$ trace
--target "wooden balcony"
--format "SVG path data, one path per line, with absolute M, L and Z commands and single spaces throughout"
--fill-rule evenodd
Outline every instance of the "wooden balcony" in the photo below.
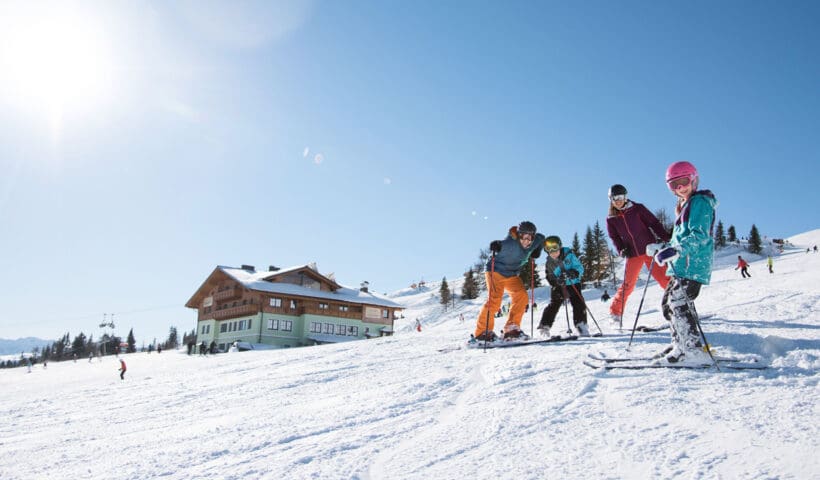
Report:
M 241 290 L 237 288 L 229 288 L 229 289 L 218 292 L 213 295 L 213 299 L 215 304 L 219 304 L 221 302 L 234 299 L 241 298 L 242 294 Z
M 219 320 L 257 314 L 259 310 L 259 306 L 255 304 L 249 304 L 220 310 L 212 311 L 210 315 L 213 319 Z

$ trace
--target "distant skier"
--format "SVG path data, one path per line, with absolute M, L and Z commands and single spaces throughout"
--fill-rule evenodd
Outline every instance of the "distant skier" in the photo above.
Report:
M 127 369 L 124 359 L 120 359 L 120 363 L 121 365 L 119 369 L 120 373 L 120 376 L 121 380 L 124 380 L 124 375 Z
M 610 298 L 610 295 L 609 295 L 607 290 L 605 290 L 601 297 L 601 301 L 603 302 L 607 302 Z
M 586 307 L 580 291 L 580 279 L 584 271 L 581 262 L 569 247 L 563 247 L 559 236 L 548 236 L 544 243 L 544 249 L 548 254 L 545 266 L 547 280 L 551 287 L 551 293 L 550 302 L 543 312 L 538 328 L 542 336 L 549 338 L 551 334 L 550 332 L 558 312 L 565 301 L 569 301 L 572 305 L 573 313 L 573 323 L 580 336 L 589 336 L 586 315 Z
M 770 274 L 774 273 L 773 272 L 773 260 L 771 255 L 769 255 L 767 259 L 767 266 Z
M 664 273 L 662 268 L 655 268 L 652 264 L 652 255 L 662 246 L 658 244 L 669 242 L 670 236 L 658 219 L 642 204 L 629 200 L 626 187 L 616 183 L 610 187 L 608 194 L 610 203 L 607 221 L 607 229 L 609 236 L 619 255 L 625 259 L 625 269 L 623 282 L 617 290 L 610 306 L 611 323 L 620 327 L 627 299 L 633 291 L 643 266 L 650 268 L 653 277 L 664 290 L 670 280 Z
M 710 362 L 699 333 L 698 316 L 694 304 L 702 285 L 707 285 L 710 281 L 714 248 L 713 231 L 716 200 L 714 195 L 708 190 L 698 190 L 699 178 L 696 168 L 689 162 L 681 161 L 669 165 L 666 174 L 667 187 L 679 198 L 675 210 L 676 218 L 669 246 L 655 253 L 655 261 L 660 265 L 666 265 L 672 277 L 663 295 L 662 308 L 664 317 L 671 322 L 671 345 L 659 354 L 659 363 L 677 363 L 685 360 L 700 363 Z
M 415 329 L 418 331 L 416 332 L 420 332 L 422 331 L 421 326 L 420 320 L 417 318 L 415 322 Z
M 505 291 L 509 293 L 512 300 L 509 315 L 504 330 L 504 338 L 517 338 L 523 335 L 520 325 L 529 298 L 519 274 L 522 267 L 529 262 L 530 258 L 537 258 L 540 254 L 545 239 L 544 235 L 538 233 L 535 225 L 529 221 L 523 221 L 517 226 L 511 227 L 505 240 L 496 240 L 490 243 L 491 256 L 487 263 L 485 276 L 488 289 L 488 298 L 477 318 L 474 336 L 477 341 L 495 340 L 494 327 L 494 316 L 490 313 L 498 311 Z
M 738 257 L 738 264 L 736 268 L 734 269 L 736 270 L 740 269 L 743 278 L 749 278 L 752 276 L 748 273 L 748 269 L 749 265 L 739 254 Z

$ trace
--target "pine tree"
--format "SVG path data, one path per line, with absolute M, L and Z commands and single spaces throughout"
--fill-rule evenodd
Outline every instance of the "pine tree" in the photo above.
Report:
M 580 259 L 582 255 L 581 249 L 581 245 L 579 239 L 578 233 L 576 231 L 574 234 L 571 248 L 574 254 Z
M 164 349 L 174 349 L 179 346 L 177 328 L 173 326 L 169 330 L 169 335 L 167 339 L 164 343 Z
M 662 207 L 654 212 L 655 217 L 659 220 L 663 227 L 666 232 L 671 233 L 673 229 L 674 225 L 674 220 L 668 213 L 665 208 Z
M 597 242 L 596 242 L 591 228 L 587 226 L 584 243 L 583 244 L 583 254 L 580 258 L 584 271 L 581 281 L 583 283 L 589 282 L 591 280 L 594 273 L 594 259 L 598 256 L 597 249 Z
M 737 238 L 736 231 L 734 225 L 730 225 L 727 232 L 728 235 L 728 239 L 727 237 L 728 242 L 733 243 L 737 242 Z
M 718 221 L 716 228 L 715 235 L 715 249 L 722 248 L 726 246 L 727 241 L 726 236 L 724 232 L 724 227 L 722 221 Z
M 762 251 L 762 242 L 757 228 L 753 223 L 749 236 L 748 249 L 750 253 L 756 254 L 760 254 Z
M 86 341 L 86 337 L 82 332 L 77 335 L 72 343 L 72 353 L 77 355 L 79 357 L 85 356 L 87 347 Z
M 462 288 L 462 297 L 465 299 L 474 299 L 478 298 L 479 292 L 479 286 L 476 280 L 475 275 L 472 269 L 471 269 L 464 273 L 465 279 Z
M 605 235 L 599 223 L 597 220 L 593 228 L 593 240 L 595 243 L 596 257 L 592 259 L 593 271 L 591 277 L 596 287 L 607 277 L 610 265 L 609 258 L 609 251 Z
M 536 288 L 541 286 L 541 280 L 537 272 L 533 272 L 532 267 L 535 261 L 528 261 L 521 269 L 519 275 L 524 285 L 524 287 L 527 291 L 531 288 Z M 532 279 L 533 285 L 530 284 Z
M 452 299 L 452 295 L 449 286 L 447 282 L 446 277 L 443 277 L 441 284 L 440 291 L 440 303 L 445 306 L 445 309 Z
M 473 269 L 477 284 L 480 290 L 486 290 L 487 287 L 485 277 L 483 274 L 485 271 L 485 267 L 489 258 L 490 258 L 490 253 L 489 249 L 481 249 L 479 254 L 478 261 L 474 264 Z
M 133 327 L 129 332 L 127 339 L 127 343 L 128 345 L 127 349 L 127 353 L 136 353 L 135 340 L 133 333 Z

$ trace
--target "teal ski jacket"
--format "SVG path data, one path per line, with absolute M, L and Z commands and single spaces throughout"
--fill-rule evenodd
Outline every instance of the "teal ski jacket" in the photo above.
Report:
M 680 213 L 677 217 L 673 229 L 670 244 L 678 249 L 680 256 L 670 266 L 672 276 L 693 280 L 705 285 L 709 284 L 711 276 L 714 247 L 713 230 L 717 201 L 713 193 L 708 190 L 701 190 L 694 193 L 682 207 Z

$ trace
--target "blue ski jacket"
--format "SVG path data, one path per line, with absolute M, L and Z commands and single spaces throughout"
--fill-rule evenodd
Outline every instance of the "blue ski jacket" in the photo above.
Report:
M 494 271 L 505 277 L 512 277 L 518 275 L 521 269 L 529 260 L 532 253 L 542 248 L 546 237 L 542 234 L 536 233 L 533 241 L 529 248 L 524 249 L 518 239 L 517 227 L 512 227 L 509 232 L 507 237 L 502 241 L 502 250 L 495 255 L 494 268 L 492 264 L 493 260 L 492 256 L 488 260 L 486 266 L 486 272 Z
M 714 247 L 713 230 L 717 201 L 713 193 L 708 190 L 702 190 L 696 192 L 682 205 L 673 228 L 670 244 L 679 250 L 679 258 L 670 265 L 671 272 L 675 277 L 693 280 L 705 285 L 709 284 L 711 276 Z
M 577 256 L 573 253 L 571 249 L 567 247 L 562 247 L 558 260 L 548 256 L 546 265 L 545 265 L 548 278 L 551 273 L 554 277 L 559 278 L 563 270 L 573 269 L 578 271 L 578 278 L 567 278 L 566 283 L 567 286 L 581 283 L 580 279 L 583 275 L 584 269 Z

